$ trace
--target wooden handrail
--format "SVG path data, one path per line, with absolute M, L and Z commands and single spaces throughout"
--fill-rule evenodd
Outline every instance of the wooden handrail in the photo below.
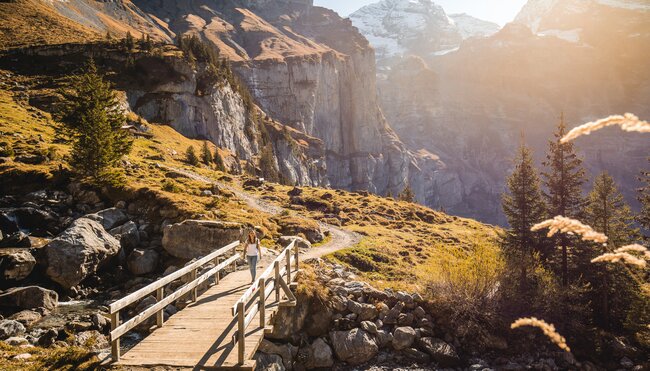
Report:
M 162 326 L 164 321 L 163 312 L 166 306 L 180 299 L 185 295 L 190 294 L 193 301 L 196 301 L 198 287 L 216 274 L 218 278 L 219 272 L 237 261 L 239 257 L 236 251 L 239 241 L 235 241 L 172 273 L 110 304 L 109 309 L 111 316 L 111 330 L 110 335 L 112 359 L 119 362 L 120 354 L 119 340 L 121 336 L 152 316 L 156 315 L 156 326 Z M 156 294 L 156 303 L 120 325 L 120 310 L 155 292 Z M 191 281 L 181 286 L 165 298 L 164 287 L 189 274 L 191 275 Z M 233 255 L 204 273 L 197 277 L 198 269 L 233 250 Z
M 160 288 L 178 279 L 196 269 L 208 263 L 217 257 L 222 256 L 230 250 L 235 249 L 241 242 L 235 241 L 228 245 L 215 251 L 204 257 L 170 274 L 130 294 L 125 297 L 114 302 L 109 305 L 109 310 L 111 314 L 116 312 L 156 291 L 156 289 Z
M 276 294 L 276 301 L 280 300 L 280 289 L 284 292 L 292 305 L 295 305 L 296 298 L 290 290 L 288 285 L 282 277 L 286 274 L 287 282 L 291 283 L 291 267 L 293 263 L 298 270 L 299 259 L 299 249 L 296 245 L 294 240 L 284 249 L 264 271 L 253 285 L 247 289 L 237 301 L 231 309 L 233 317 L 237 317 L 238 329 L 234 339 L 238 344 L 238 362 L 243 365 L 245 354 L 245 330 L 259 312 L 260 318 L 260 327 L 263 328 L 266 322 L 265 311 L 266 300 L 275 290 Z M 247 306 L 254 297 L 255 301 L 253 305 Z M 284 264 L 284 268 L 280 269 L 280 264 Z

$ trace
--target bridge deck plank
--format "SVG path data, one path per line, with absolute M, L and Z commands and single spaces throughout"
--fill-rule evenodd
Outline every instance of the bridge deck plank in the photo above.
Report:
M 248 361 L 243 365 L 239 365 L 237 347 L 233 340 L 237 327 L 237 319 L 231 315 L 231 308 L 251 284 L 249 270 L 240 270 L 229 274 L 220 280 L 219 284 L 211 287 L 206 291 L 193 303 L 169 318 L 162 327 L 157 329 L 125 353 L 117 364 L 124 366 L 153 366 L 158 365 L 207 369 L 254 369 L 255 362 Z M 263 328 L 259 327 L 259 313 L 247 329 L 245 359 L 251 360 L 264 336 Z M 266 308 L 267 321 L 276 313 L 279 307 L 277 303 L 267 303 Z M 265 267 L 258 267 L 259 275 Z

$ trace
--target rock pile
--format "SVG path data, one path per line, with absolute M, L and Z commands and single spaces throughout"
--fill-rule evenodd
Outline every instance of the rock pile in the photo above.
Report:
M 356 276 L 342 267 L 319 261 L 317 265 L 318 281 L 329 289 L 331 295 L 325 303 L 299 296 L 298 305 L 292 308 L 285 308 L 276 314 L 273 332 L 267 336 L 256 357 L 262 364 L 271 365 L 269 369 L 281 370 L 325 368 L 338 364 L 353 366 L 360 365 L 379 358 L 385 361 L 405 362 L 442 367 L 458 367 L 461 362 L 454 339 L 434 328 L 434 319 L 423 307 L 424 301 L 420 295 L 387 290 L 380 291 L 363 282 L 355 280 Z M 271 361 L 279 356 L 282 361 L 279 365 Z

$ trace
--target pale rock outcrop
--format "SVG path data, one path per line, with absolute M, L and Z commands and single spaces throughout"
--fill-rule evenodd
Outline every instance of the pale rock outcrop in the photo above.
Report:
M 25 332 L 25 328 L 20 322 L 12 320 L 0 320 L 0 339 L 5 339 L 19 335 L 24 334 Z
M 244 225 L 239 223 L 216 221 L 192 220 L 186 220 L 182 222 L 166 226 L 163 230 L 163 236 L 162 243 L 164 250 L 173 256 L 184 259 L 192 259 L 204 256 L 232 242 L 241 240 L 244 229 Z
M 71 226 L 49 243 L 44 249 L 47 263 L 46 274 L 53 280 L 65 288 L 70 288 L 77 285 L 87 277 L 95 272 L 117 254 L 120 248 L 120 243 L 114 237 L 109 234 L 99 222 L 86 218 L 79 218 Z M 107 225 L 111 224 L 107 221 Z
M 27 309 L 44 308 L 48 310 L 54 310 L 58 305 L 58 294 L 54 291 L 35 286 L 30 286 L 26 287 L 19 287 L 10 289 L 1 294 L 0 295 L 0 307 L 7 307 L 16 309 Z
M 7 280 L 21 280 L 27 277 L 32 271 L 37 262 L 28 249 L 0 249 L 0 274 Z
M 377 355 L 379 349 L 373 337 L 366 332 L 356 328 L 349 331 L 334 331 L 330 333 L 330 339 L 337 357 L 341 360 L 353 365 L 361 364 L 368 361 Z

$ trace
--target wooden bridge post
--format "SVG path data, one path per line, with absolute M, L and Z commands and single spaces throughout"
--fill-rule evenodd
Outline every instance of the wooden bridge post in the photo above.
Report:
M 215 284 L 219 284 L 221 271 L 217 271 L 215 277 L 216 275 Z M 218 256 L 216 259 L 216 265 L 219 265 L 221 260 Z
M 191 296 L 192 302 L 196 302 L 198 295 L 198 286 L 196 286 L 192 289 L 191 294 Z M 193 269 L 191 272 L 191 279 L 192 281 L 196 280 L 197 276 L 197 269 Z
M 300 270 L 299 269 L 299 249 L 298 245 L 294 242 L 295 258 L 296 262 L 295 263 L 296 267 L 296 271 Z
M 281 279 L 280 275 L 280 271 L 279 262 L 275 260 L 274 264 L 275 278 L 274 277 L 275 294 L 276 298 L 275 300 L 279 302 L 280 298 L 280 279 Z
M 286 270 L 287 278 L 287 284 L 291 283 L 291 251 L 287 251 L 286 256 L 286 264 L 287 272 Z
M 162 308 L 157 312 L 156 316 L 156 320 L 157 324 L 158 327 L 162 327 L 164 322 L 164 309 Z M 161 302 L 164 298 L 164 287 L 161 287 L 156 290 L 156 298 L 157 302 Z
M 238 322 L 237 340 L 238 344 L 238 360 L 239 364 L 244 364 L 245 352 L 245 307 L 243 302 L 240 302 L 237 304 Z
M 264 328 L 266 324 L 265 309 L 266 304 L 265 303 L 265 278 L 260 278 L 259 281 L 259 304 L 260 324 L 260 328 Z
M 111 350 L 112 360 L 117 363 L 120 359 L 120 342 L 119 337 L 115 339 L 111 339 Z M 111 331 L 115 330 L 120 324 L 119 311 L 111 314 Z

